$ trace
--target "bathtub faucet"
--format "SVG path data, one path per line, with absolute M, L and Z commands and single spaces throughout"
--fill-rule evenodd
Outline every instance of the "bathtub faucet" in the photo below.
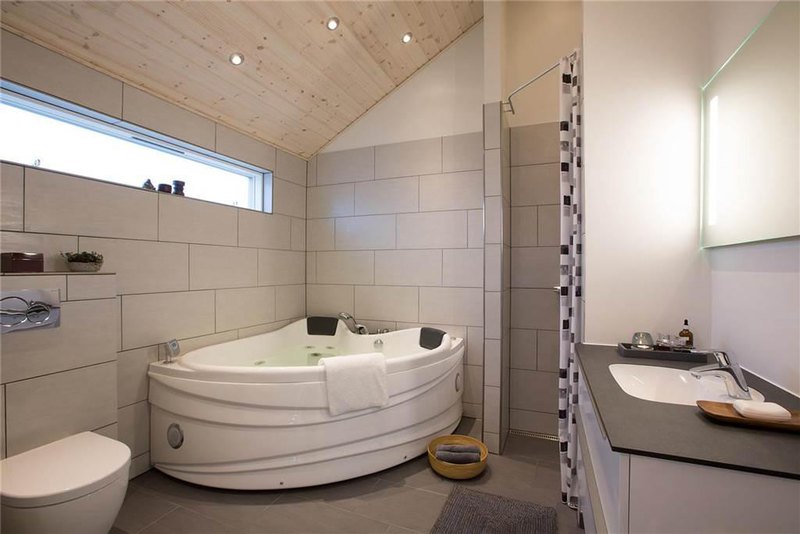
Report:
M 344 321 L 349 330 L 353 333 L 361 335 L 366 335 L 369 333 L 367 327 L 361 324 L 357 323 L 353 316 L 346 312 L 339 312 L 338 317 L 343 321 Z

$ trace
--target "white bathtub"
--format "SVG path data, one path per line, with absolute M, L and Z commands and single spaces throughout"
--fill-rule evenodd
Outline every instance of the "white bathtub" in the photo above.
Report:
M 462 408 L 464 341 L 432 329 L 411 329 L 376 335 L 354 335 L 339 321 L 309 318 L 300 320 L 274 332 L 191 351 L 170 364 L 156 363 L 150 364 L 151 460 L 156 468 L 176 478 L 203 485 L 235 489 L 271 489 L 309 486 L 343 480 L 382 470 L 422 454 L 431 438 L 452 432 L 461 418 Z M 381 351 L 386 355 L 389 397 L 388 405 L 331 416 L 328 409 L 324 368 L 316 364 L 320 357 L 331 354 L 354 354 Z M 321 335 L 320 325 L 329 329 L 335 335 Z M 379 338 L 383 347 L 374 345 Z

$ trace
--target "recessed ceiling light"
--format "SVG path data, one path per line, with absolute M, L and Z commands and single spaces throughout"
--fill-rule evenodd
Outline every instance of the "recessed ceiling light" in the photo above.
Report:
M 340 20 L 336 17 L 330 17 L 327 22 L 326 25 L 329 30 L 335 30 L 339 25 Z
M 402 42 L 405 44 L 407 44 L 412 41 L 413 37 L 413 34 L 410 32 L 406 32 L 402 37 Z
M 230 63 L 231 63 L 236 66 L 241 65 L 244 61 L 244 55 L 240 53 L 237 52 L 230 55 L 229 59 Z

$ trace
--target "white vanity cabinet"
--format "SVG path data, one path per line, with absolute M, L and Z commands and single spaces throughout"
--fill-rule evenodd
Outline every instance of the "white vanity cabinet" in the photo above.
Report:
M 577 462 L 581 508 L 586 533 L 733 533 L 800 532 L 800 481 L 791 479 L 633 454 L 619 453 L 612 450 L 592 402 L 581 372 L 579 379 L 579 404 L 577 414 L 579 445 Z M 648 424 L 645 419 L 630 424 Z

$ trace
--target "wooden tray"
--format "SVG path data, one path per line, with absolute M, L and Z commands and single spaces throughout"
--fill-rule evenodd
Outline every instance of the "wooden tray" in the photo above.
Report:
M 794 432 L 800 432 L 800 411 L 794 410 L 790 411 L 791 415 L 791 419 L 784 421 L 767 421 L 748 418 L 740 416 L 731 403 L 726 403 L 702 400 L 698 400 L 697 404 L 701 411 L 709 418 L 729 424 L 775 430 L 780 430 Z
M 483 472 L 487 463 L 488 453 L 488 449 L 485 444 L 478 440 L 468 436 L 460 435 L 448 435 L 435 438 L 427 446 L 429 462 L 432 468 L 439 474 L 447 478 L 460 480 L 474 478 Z M 441 444 L 462 445 L 472 445 L 477 446 L 480 450 L 480 462 L 464 464 L 455 464 L 439 460 L 435 457 L 436 447 Z

